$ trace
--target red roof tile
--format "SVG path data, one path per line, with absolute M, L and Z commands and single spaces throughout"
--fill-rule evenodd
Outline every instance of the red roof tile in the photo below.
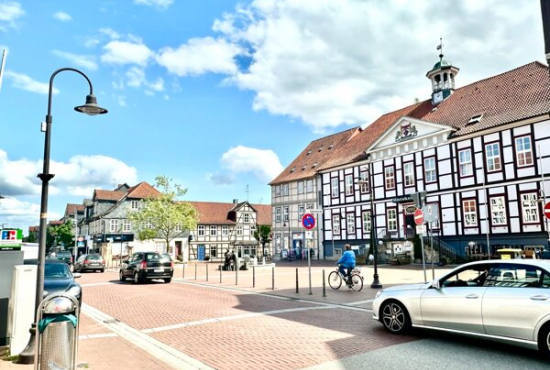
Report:
M 141 199 L 158 196 L 160 192 L 152 186 L 146 182 L 140 182 L 140 183 L 128 189 L 127 198 L 136 199 Z
M 221 224 L 232 225 L 236 223 L 235 221 L 230 219 L 230 213 L 235 207 L 235 203 L 207 202 L 190 201 L 189 203 L 195 207 L 199 214 L 199 224 Z M 258 225 L 271 225 L 272 211 L 271 205 L 255 204 L 250 204 L 250 206 L 256 210 L 258 214 Z
M 124 192 L 118 191 L 112 191 L 99 189 L 95 189 L 94 191 L 93 200 L 102 200 L 117 201 L 121 199 L 125 194 Z

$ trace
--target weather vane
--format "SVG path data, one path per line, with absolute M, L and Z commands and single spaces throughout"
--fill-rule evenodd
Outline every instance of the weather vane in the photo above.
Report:
M 436 49 L 440 51 L 439 57 L 440 59 L 440 63 L 443 59 L 443 46 L 444 46 L 442 42 L 442 38 L 440 38 L 440 43 L 437 47 Z

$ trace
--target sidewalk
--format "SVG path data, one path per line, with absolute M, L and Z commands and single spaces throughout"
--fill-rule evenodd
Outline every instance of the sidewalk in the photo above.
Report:
M 333 290 L 326 284 L 323 291 L 323 270 L 325 274 L 325 282 L 329 273 L 336 268 L 335 262 L 313 260 L 309 269 L 307 261 L 274 261 L 276 268 L 258 266 L 253 269 L 233 271 L 219 271 L 217 263 L 193 263 L 186 265 L 185 270 L 182 265 L 176 265 L 173 282 L 207 286 L 213 288 L 235 290 L 255 294 L 264 294 L 316 302 L 324 304 L 351 305 L 358 308 L 370 309 L 372 300 L 378 290 L 371 288 L 374 270 L 374 266 L 360 266 L 364 281 L 364 289 L 360 292 L 355 292 L 343 287 L 338 290 Z M 86 368 L 96 370 L 111 370 L 120 368 L 122 363 L 125 368 L 138 369 L 171 369 L 171 367 L 157 358 L 112 332 L 105 326 L 82 313 L 80 321 L 80 329 L 78 345 L 78 368 Z M 400 266 L 378 265 L 379 282 L 385 287 L 397 284 L 424 282 L 424 271 L 422 265 L 406 265 Z M 22 365 L 0 360 L 0 370 L 26 370 L 33 369 L 33 365 Z M 450 270 L 452 266 L 434 266 L 433 271 L 436 277 Z M 432 265 L 426 265 L 426 280 L 432 280 Z M 116 279 L 117 270 L 106 271 L 112 280 Z M 308 287 L 311 275 L 311 291 Z M 296 282 L 298 278 L 298 292 L 296 292 Z

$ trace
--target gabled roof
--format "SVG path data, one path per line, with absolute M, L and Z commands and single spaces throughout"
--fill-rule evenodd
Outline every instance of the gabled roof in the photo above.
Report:
M 133 199 L 142 199 L 156 196 L 160 194 L 160 192 L 152 186 L 146 182 L 141 182 L 134 186 L 129 188 L 126 197 Z
M 94 201 L 98 200 L 117 201 L 122 198 L 125 194 L 125 192 L 119 191 L 101 190 L 103 189 L 95 189 L 94 192 L 93 199 Z
M 231 225 L 237 224 L 235 220 L 230 219 L 230 213 L 238 209 L 235 203 L 207 202 L 190 201 L 189 204 L 193 205 L 198 212 L 199 216 L 198 224 Z M 257 204 L 249 204 L 257 212 L 259 225 L 271 225 L 272 215 L 272 210 L 271 205 Z M 248 202 L 241 202 L 241 206 Z
M 86 207 L 82 204 L 68 204 L 66 205 L 65 216 L 73 216 L 79 212 L 84 212 L 85 208 Z
M 312 141 L 276 178 L 269 183 L 269 185 L 274 185 L 286 182 L 309 178 L 313 177 L 324 163 L 332 158 L 337 150 L 361 132 L 360 127 L 356 127 Z

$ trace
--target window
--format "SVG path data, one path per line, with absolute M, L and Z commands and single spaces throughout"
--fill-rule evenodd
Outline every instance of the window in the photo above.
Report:
M 213 225 L 211 225 L 210 228 L 210 236 L 216 236 L 217 234 L 217 226 Z
M 276 197 L 280 197 L 281 195 L 281 190 L 279 185 L 278 184 L 275 188 L 275 195 Z
M 282 208 L 279 207 L 275 208 L 275 218 L 277 223 L 280 223 L 281 221 L 281 209 Z
M 306 207 L 307 210 L 309 211 L 314 209 L 314 204 L 312 203 L 308 203 Z
M 487 172 L 498 171 L 501 169 L 501 165 L 499 145 L 498 143 L 492 143 L 494 144 L 490 144 L 486 145 L 485 149 L 486 153 L 486 160 Z
M 394 189 L 395 187 L 395 171 L 393 166 L 389 166 L 391 167 L 386 167 L 384 171 L 385 177 L 385 189 L 387 190 Z
M 471 176 L 473 173 L 472 158 L 471 153 L 471 149 L 467 149 L 465 150 L 459 151 L 459 172 L 461 177 Z
M 243 222 L 245 223 L 249 223 L 250 221 L 250 215 L 248 213 L 244 213 L 243 216 Z
M 396 209 L 388 209 L 387 212 L 387 219 L 388 231 L 397 231 L 397 213 Z
M 119 226 L 119 220 L 117 219 L 111 219 L 110 221 L 109 219 L 110 225 L 110 232 L 118 232 L 120 231 Z
M 175 231 L 180 232 L 182 231 L 182 227 L 181 224 L 176 224 L 175 227 Z
M 424 159 L 424 166 L 425 182 L 428 183 L 436 182 L 437 178 L 436 168 L 435 161 L 435 157 L 429 157 Z
M 463 200 L 462 205 L 463 205 L 463 209 L 464 227 L 476 227 L 478 224 L 477 219 L 477 215 L 476 202 L 473 198 L 468 200 Z
M 332 216 L 332 225 L 333 235 L 340 234 L 340 216 L 339 214 L 335 214 L 333 215 Z
M 289 184 L 283 184 L 283 196 L 287 196 L 289 193 Z
M 222 225 L 222 236 L 227 236 L 229 233 L 229 227 L 226 225 Z
M 153 225 L 151 221 L 147 221 L 145 227 L 145 228 L 149 229 L 153 229 Z
M 137 210 L 139 207 L 139 201 L 135 200 L 132 200 L 131 203 L 131 209 L 133 210 Z
M 352 234 L 355 233 L 355 216 L 353 213 L 349 213 L 346 217 L 346 222 L 347 232 L 348 234 Z
M 243 234 L 243 227 L 239 225 L 239 226 L 236 227 L 236 235 L 238 236 L 242 236 Z
M 305 206 L 303 205 L 299 205 L 298 208 L 298 214 L 300 221 L 305 212 Z
M 441 280 L 441 285 L 444 289 L 448 288 L 461 287 L 478 287 L 483 286 L 487 278 L 489 281 L 489 277 L 487 276 L 490 266 L 481 264 L 479 264 L 464 268 Z
M 334 198 L 338 197 L 339 193 L 339 183 L 338 178 L 332 178 L 331 181 L 331 194 L 332 198 Z
M 363 233 L 370 233 L 371 229 L 371 212 L 369 211 L 363 211 L 362 214 L 363 229 Z
M 313 192 L 313 180 L 307 180 L 307 192 L 309 193 Z
M 405 186 L 406 187 L 414 186 L 415 182 L 415 178 L 414 173 L 415 170 L 413 162 L 407 162 L 409 163 L 404 163 L 403 169 Z
M 123 219 L 123 230 L 124 232 L 128 232 L 131 231 L 131 224 L 130 220 L 125 219 L 124 221 Z
M 303 194 L 304 192 L 304 182 L 300 181 L 298 183 L 298 194 Z
M 366 171 L 361 171 L 360 174 L 360 191 L 363 195 L 364 194 L 369 192 L 369 187 L 368 172 Z
M 353 186 L 354 188 L 353 179 L 353 175 L 346 175 L 345 178 L 345 189 L 346 195 L 353 195 Z
M 502 263 L 493 265 L 490 269 L 487 278 L 485 282 L 485 286 L 492 286 L 502 288 L 549 288 L 550 275 L 535 266 L 527 265 Z
M 289 207 L 287 206 L 286 205 L 283 209 L 283 220 L 284 222 L 288 222 L 289 220 Z
M 198 235 L 200 236 L 204 236 L 205 234 L 205 226 L 203 225 L 199 225 L 198 228 Z
M 539 212 L 537 202 L 537 193 L 526 193 L 521 195 L 521 201 L 523 220 L 524 223 L 539 223 Z
M 526 136 L 526 137 L 515 138 L 516 150 L 517 166 L 520 167 L 529 166 L 533 164 L 533 158 L 530 137 Z
M 503 195 L 502 196 L 490 198 L 491 214 L 491 221 L 492 225 L 506 225 L 506 220 L 505 201 Z

